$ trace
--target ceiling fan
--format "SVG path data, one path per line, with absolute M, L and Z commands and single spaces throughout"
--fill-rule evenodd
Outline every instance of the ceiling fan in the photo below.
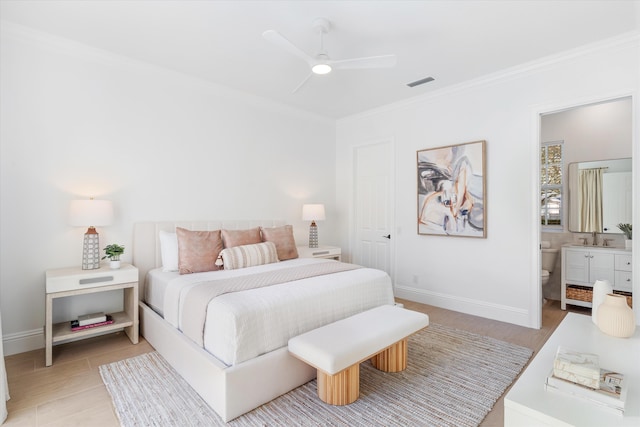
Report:
M 305 61 L 310 66 L 310 72 L 304 80 L 294 89 L 292 93 L 296 92 L 315 74 L 321 75 L 329 73 L 333 70 L 350 69 L 385 68 L 394 67 L 397 61 L 395 55 L 386 55 L 339 60 L 331 60 L 323 46 L 323 38 L 324 34 L 328 33 L 331 27 L 330 21 L 325 18 L 316 18 L 313 22 L 313 28 L 320 33 L 320 50 L 315 56 L 311 56 L 296 46 L 275 30 L 268 30 L 263 33 L 263 37 L 270 42 L 286 50 Z

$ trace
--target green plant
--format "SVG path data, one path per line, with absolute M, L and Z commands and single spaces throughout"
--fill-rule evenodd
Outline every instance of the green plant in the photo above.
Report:
M 106 254 L 102 259 L 108 258 L 113 261 L 115 261 L 119 260 L 120 255 L 124 253 L 124 246 L 121 246 L 117 244 L 110 244 L 105 247 L 104 250 Z
M 625 224 L 621 223 L 616 226 L 625 234 L 625 235 L 628 240 L 631 240 L 632 238 L 632 225 L 630 224 Z

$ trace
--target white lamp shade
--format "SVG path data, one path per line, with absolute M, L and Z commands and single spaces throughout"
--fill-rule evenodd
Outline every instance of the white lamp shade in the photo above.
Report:
M 321 220 L 325 220 L 325 209 L 323 204 L 304 204 L 302 212 L 302 219 L 310 221 Z
M 105 200 L 98 200 L 90 199 L 88 200 L 72 200 L 70 204 L 69 215 L 69 224 L 73 226 L 83 226 L 87 227 L 104 226 L 110 225 L 113 221 L 113 206 L 111 201 Z

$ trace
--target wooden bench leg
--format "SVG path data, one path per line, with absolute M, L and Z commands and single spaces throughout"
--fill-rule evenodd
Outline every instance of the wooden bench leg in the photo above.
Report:
M 376 369 L 387 372 L 400 372 L 407 368 L 407 338 L 394 344 L 388 348 L 377 354 L 370 359 L 372 364 Z
M 359 363 L 358 363 L 334 375 L 327 374 L 318 370 L 317 373 L 317 388 L 319 398 L 326 403 L 334 405 L 346 405 L 352 403 L 358 399 L 359 395 Z

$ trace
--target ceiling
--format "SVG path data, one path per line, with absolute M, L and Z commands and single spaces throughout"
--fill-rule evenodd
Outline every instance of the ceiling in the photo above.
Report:
M 603 39 L 638 30 L 640 26 L 640 1 L 528 1 L 522 0 L 476 1 L 255 1 L 121 0 L 61 1 L 1 0 L 0 15 L 2 19 L 187 74 L 327 117 L 340 118 L 420 95 Z M 325 38 L 324 46 L 333 60 L 396 53 L 398 60 L 397 67 L 386 69 L 336 70 L 326 76 L 314 76 L 296 93 L 291 92 L 308 74 L 308 66 L 304 61 L 264 40 L 261 33 L 273 28 L 312 56 L 319 50 L 319 35 L 313 31 L 312 22 L 316 17 L 327 17 L 334 27 Z M 405 84 L 429 76 L 435 78 L 432 82 L 411 89 Z

